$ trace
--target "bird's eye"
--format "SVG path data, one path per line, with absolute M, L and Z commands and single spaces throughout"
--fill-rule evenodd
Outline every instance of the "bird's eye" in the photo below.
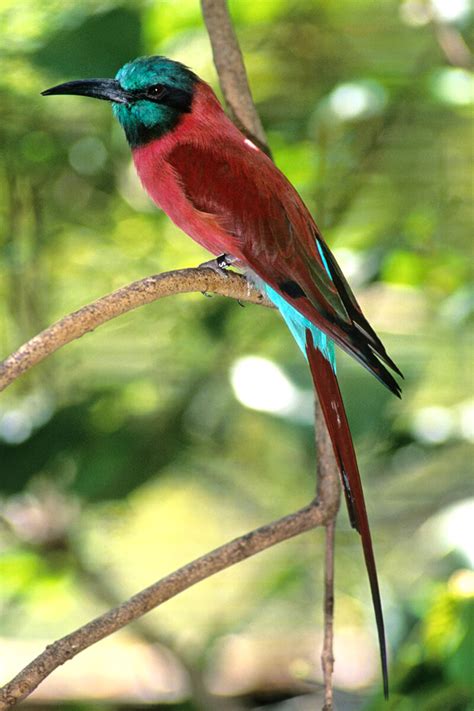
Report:
M 163 85 L 159 84 L 155 84 L 157 85 L 152 86 L 147 89 L 147 95 L 152 99 L 156 100 L 162 98 L 165 94 L 166 93 L 166 89 Z

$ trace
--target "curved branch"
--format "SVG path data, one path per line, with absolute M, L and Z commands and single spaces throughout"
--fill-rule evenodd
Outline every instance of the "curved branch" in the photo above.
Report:
M 202 556 L 141 591 L 117 607 L 112 609 L 50 645 L 11 681 L 0 689 L 0 711 L 5 711 L 25 698 L 48 676 L 58 667 L 88 647 L 122 628 L 136 619 L 204 579 L 278 543 L 322 525 L 333 519 L 337 511 L 339 503 L 339 488 L 337 479 L 327 473 L 320 476 L 317 498 L 309 505 L 276 521 L 258 528 L 235 539 Z
M 214 293 L 234 298 L 243 301 L 272 307 L 272 304 L 241 275 L 234 272 L 219 273 L 209 268 L 189 268 L 147 277 L 123 287 L 97 300 L 66 316 L 31 339 L 0 363 L 0 391 L 4 389 L 22 374 L 65 345 L 91 331 L 106 322 L 138 307 L 171 295 L 193 292 Z

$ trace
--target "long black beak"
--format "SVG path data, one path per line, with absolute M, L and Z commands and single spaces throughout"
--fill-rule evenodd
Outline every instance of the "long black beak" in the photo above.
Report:
M 110 101 L 121 103 L 129 103 L 130 97 L 128 93 L 120 86 L 119 82 L 113 79 L 87 79 L 67 82 L 53 87 L 41 92 L 44 96 L 51 95 L 80 95 Z

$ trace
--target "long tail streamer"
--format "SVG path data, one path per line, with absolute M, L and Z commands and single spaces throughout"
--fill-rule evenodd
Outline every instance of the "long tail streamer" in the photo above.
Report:
M 388 676 L 386 642 L 383 616 L 380 593 L 370 530 L 360 476 L 352 439 L 337 379 L 329 361 L 314 344 L 311 331 L 306 329 L 306 353 L 310 367 L 315 390 L 318 396 L 329 433 L 340 473 L 351 524 L 360 534 L 373 602 L 379 641 L 384 693 L 386 700 L 388 697 Z

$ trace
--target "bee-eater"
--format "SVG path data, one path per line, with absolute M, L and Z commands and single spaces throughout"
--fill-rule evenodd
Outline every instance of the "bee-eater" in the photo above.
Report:
M 75 94 L 111 101 L 114 113 L 124 129 L 138 174 L 146 190 L 155 202 L 185 233 L 218 258 L 206 264 L 219 269 L 234 264 L 265 293 L 279 310 L 308 362 L 331 439 L 352 526 L 360 533 L 372 596 L 378 633 L 385 697 L 388 693 L 387 655 L 382 607 L 370 531 L 361 482 L 352 439 L 335 371 L 334 342 L 355 358 L 396 395 L 400 395 L 400 387 L 385 366 L 402 375 L 365 317 L 349 285 L 300 196 L 267 155 L 237 129 L 225 113 L 211 87 L 184 65 L 161 56 L 137 58 L 120 69 L 114 79 L 90 79 L 68 82 L 46 90 L 43 94 Z

